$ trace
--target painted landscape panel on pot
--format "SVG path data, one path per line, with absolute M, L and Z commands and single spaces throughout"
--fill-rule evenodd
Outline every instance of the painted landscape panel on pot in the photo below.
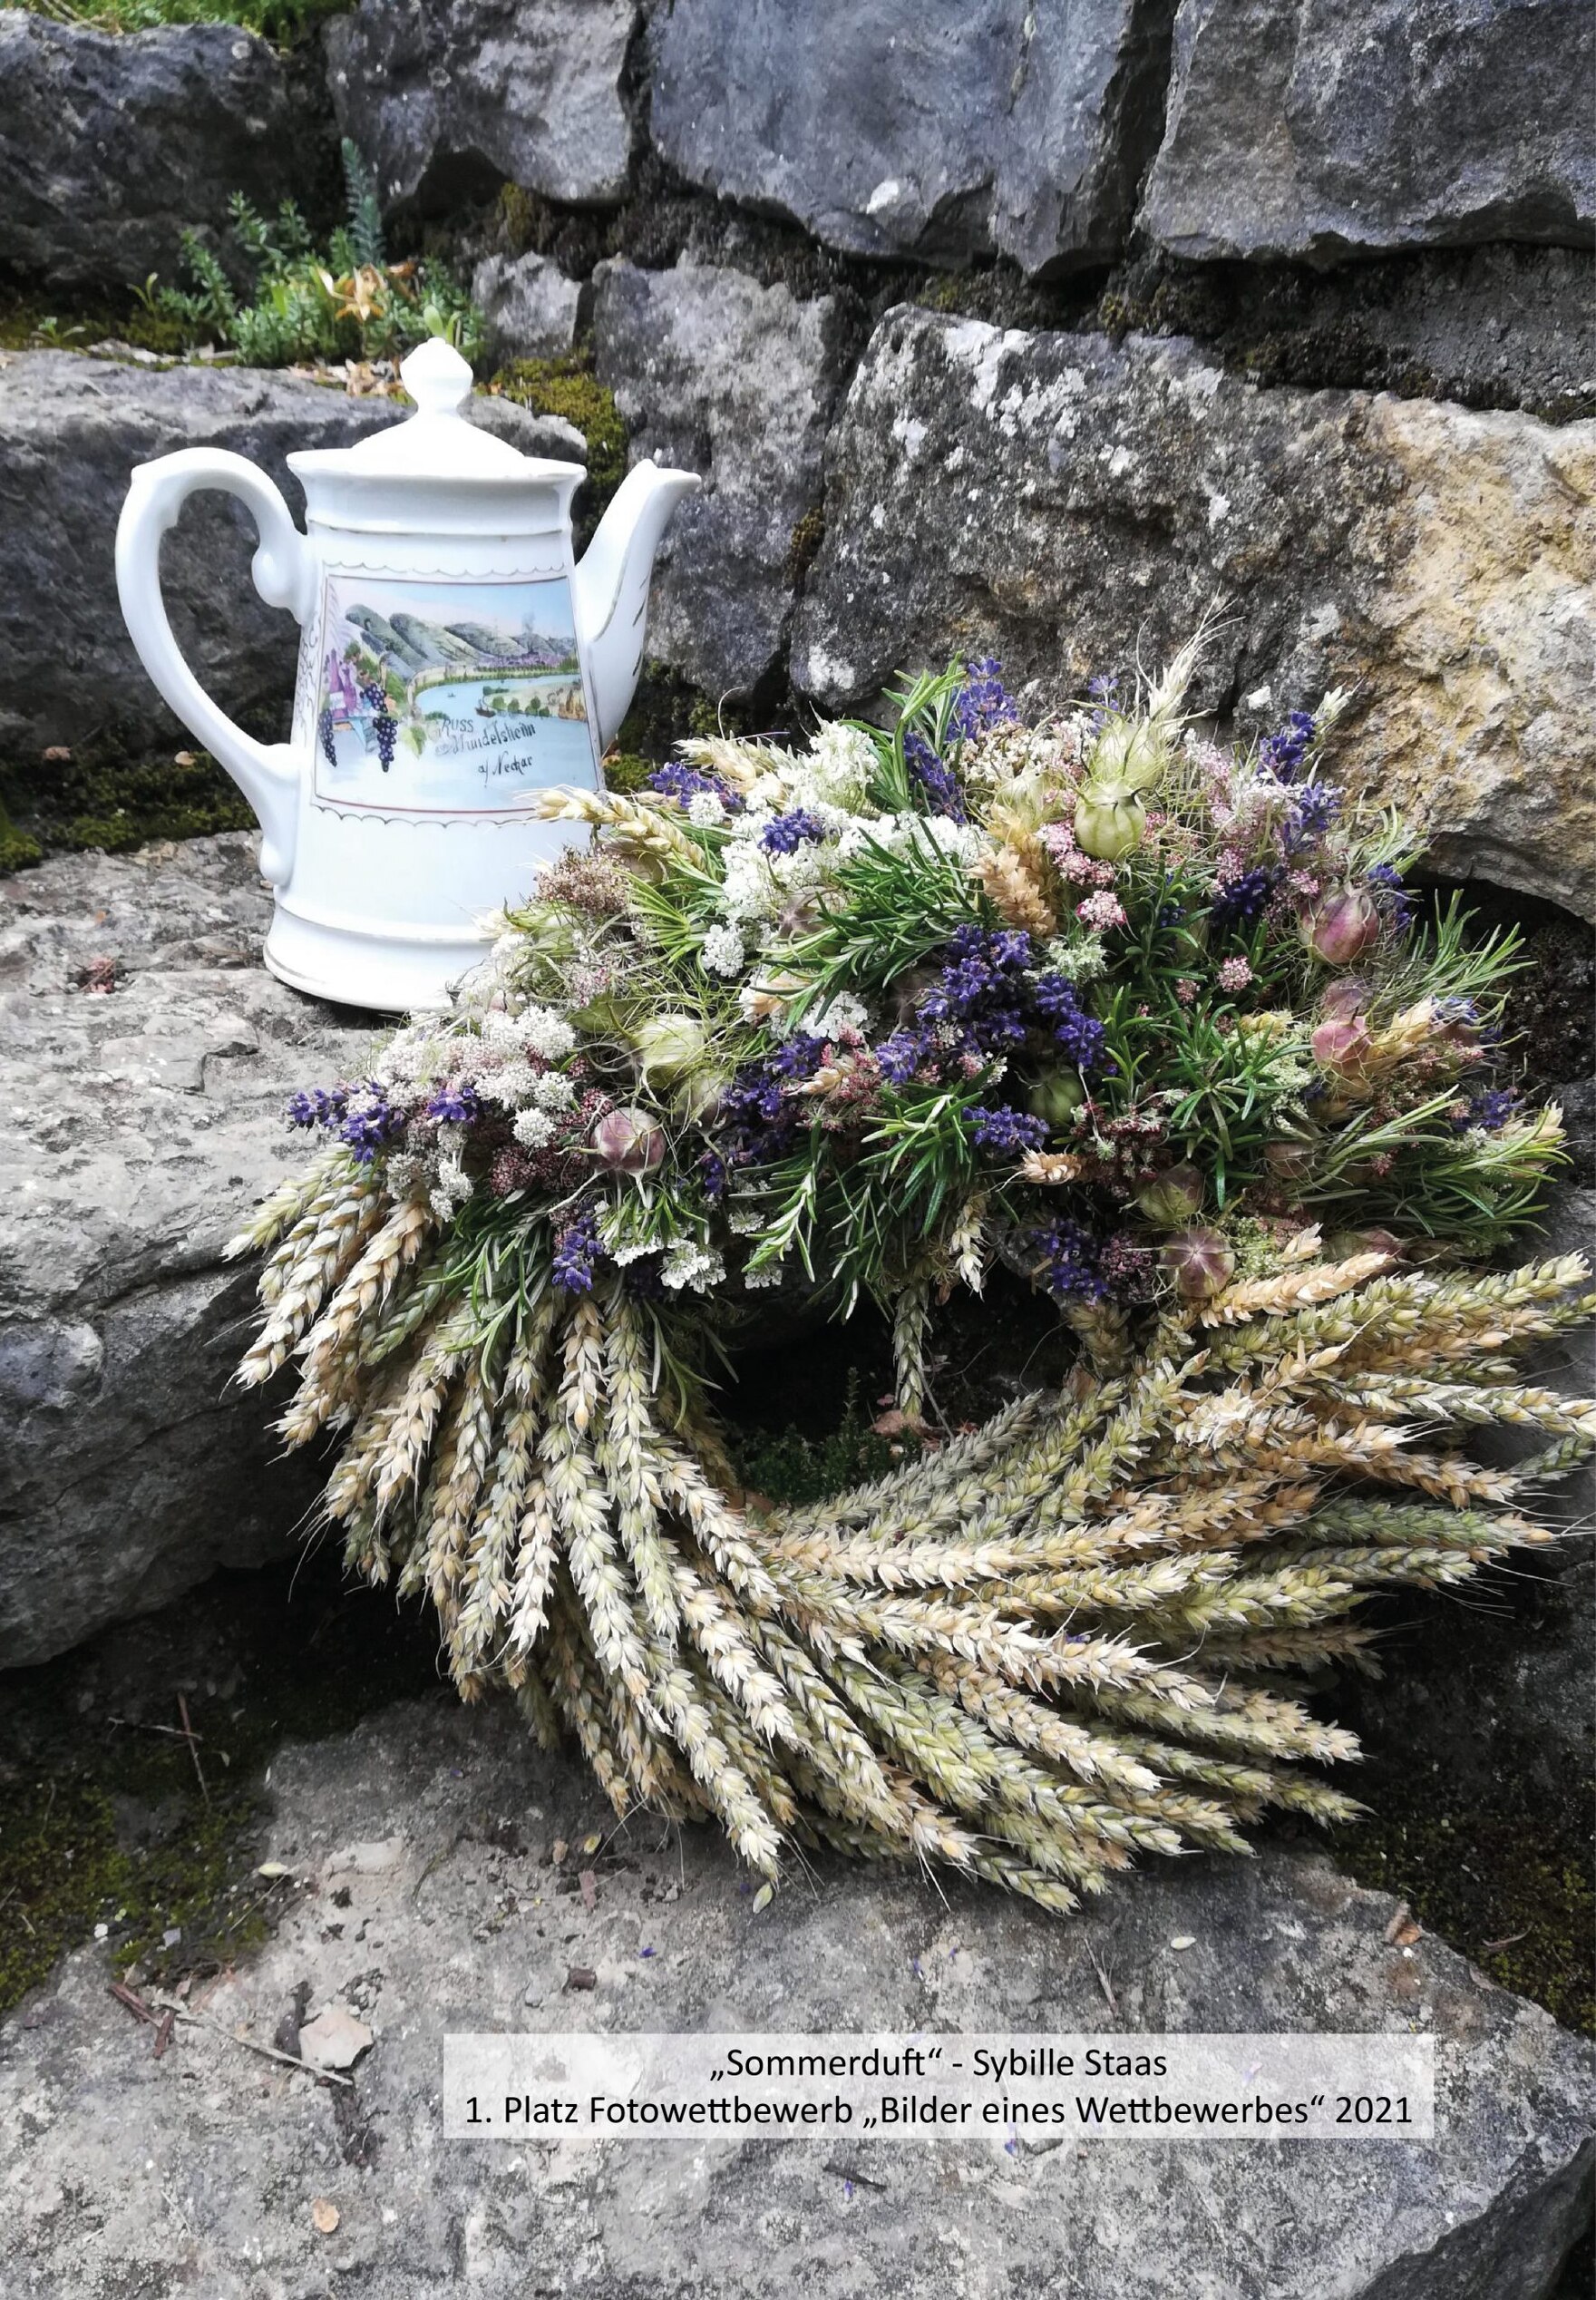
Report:
M 597 775 L 569 584 L 563 578 L 536 582 L 418 581 L 333 575 L 327 579 L 317 702 L 316 791 L 318 801 L 340 808 L 424 814 L 497 814 L 520 810 L 541 789 L 561 783 L 593 788 Z

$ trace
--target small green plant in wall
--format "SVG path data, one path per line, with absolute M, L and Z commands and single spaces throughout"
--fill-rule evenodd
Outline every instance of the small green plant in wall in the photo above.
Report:
M 482 352 L 482 317 L 446 269 L 430 258 L 389 262 L 381 214 L 369 171 L 354 143 L 345 138 L 342 151 L 348 199 L 348 219 L 332 233 L 325 250 L 317 250 L 297 204 L 286 200 L 269 220 L 240 194 L 229 203 L 231 257 L 250 281 L 241 295 L 223 258 L 195 229 L 184 232 L 182 244 L 190 286 L 175 287 L 152 275 L 139 294 L 145 317 L 175 328 L 183 350 L 209 346 L 234 351 L 245 365 L 266 366 L 334 363 L 391 364 L 427 336 L 443 336 L 472 360 Z
M 324 17 L 341 12 L 345 0 L 23 0 L 29 13 L 84 29 L 113 33 L 133 33 L 163 26 L 217 22 L 238 24 L 281 46 L 290 45 Z

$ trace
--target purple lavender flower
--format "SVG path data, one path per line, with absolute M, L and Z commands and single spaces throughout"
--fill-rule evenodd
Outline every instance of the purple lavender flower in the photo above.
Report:
M 1260 866 L 1247 872 L 1214 893 L 1211 904 L 1211 918 L 1215 926 L 1226 928 L 1251 922 L 1260 914 L 1276 885 L 1276 874 L 1270 868 Z
M 1063 975 L 1049 973 L 1035 978 L 1033 994 L 1036 1016 L 1048 1027 L 1057 1047 L 1085 1074 L 1103 1065 L 1103 1048 L 1105 1037 L 1105 1026 L 1082 1009 L 1074 985 Z
M 426 1116 L 444 1123 L 465 1125 L 474 1124 L 481 1115 L 481 1103 L 475 1088 L 469 1083 L 446 1083 L 437 1090 L 426 1106 Z
M 403 1137 L 408 1120 L 408 1113 L 389 1100 L 385 1091 L 376 1081 L 368 1081 L 364 1088 L 350 1093 L 337 1133 L 357 1164 L 369 1165 L 378 1153 Z
M 1332 786 L 1320 784 L 1305 784 L 1298 789 L 1291 810 L 1281 830 L 1280 842 L 1283 853 L 1289 858 L 1321 839 L 1331 827 L 1341 810 L 1341 794 Z
M 556 1288 L 567 1293 L 587 1293 L 592 1290 L 596 1263 L 601 1253 L 597 1206 L 589 1203 L 555 1238 L 551 1280 Z
M 944 963 L 936 979 L 917 1001 L 912 1024 L 884 1040 L 875 1050 L 881 1074 L 890 1085 L 903 1086 L 922 1067 L 948 1057 L 983 1063 L 1021 1048 L 1033 1028 L 1046 1029 L 1071 1061 L 1085 1071 L 1101 1064 L 1104 1028 L 1082 1009 L 1073 985 L 1058 973 L 1031 974 L 1034 952 L 1031 938 L 1024 930 L 988 930 L 972 923 L 958 930 L 944 949 Z
M 964 799 L 955 774 L 918 732 L 910 731 L 904 737 L 904 758 L 910 776 L 924 794 L 932 814 L 962 824 L 968 818 Z
M 1311 714 L 1294 710 L 1289 716 L 1285 726 L 1269 737 L 1261 746 L 1260 764 L 1281 782 L 1292 782 L 1300 772 L 1315 734 L 1315 724 Z
M 809 1115 L 784 1092 L 786 1085 L 813 1077 L 825 1053 L 827 1042 L 808 1033 L 795 1033 L 764 1058 L 740 1066 L 719 1102 L 715 1157 L 723 1181 L 727 1167 L 773 1162 L 788 1153 Z
M 1000 1106 L 990 1108 L 971 1105 L 964 1114 L 978 1146 L 1007 1153 L 1022 1152 L 1041 1147 L 1047 1137 L 1047 1125 L 1043 1118 Z
M 890 1086 L 900 1087 L 908 1085 L 924 1064 L 930 1058 L 933 1049 L 929 1034 L 903 1028 L 884 1038 L 874 1050 L 880 1074 Z
M 1398 930 L 1405 930 L 1410 925 L 1417 905 L 1417 898 L 1405 887 L 1400 872 L 1390 863 L 1381 863 L 1371 867 L 1366 874 L 1366 883 L 1374 890 L 1392 924 Z
M 1471 1096 L 1464 1114 L 1455 1121 L 1459 1131 L 1476 1129 L 1491 1132 L 1497 1131 L 1518 1113 L 1519 1098 L 1513 1090 L 1504 1088 L 1487 1088 Z
M 759 844 L 768 855 L 791 855 L 803 843 L 821 843 L 825 837 L 824 826 L 811 811 L 800 807 L 773 819 L 760 833 Z
M 1025 1243 L 1037 1255 L 1040 1265 L 1037 1274 L 1055 1301 L 1102 1301 L 1110 1290 L 1098 1267 L 1100 1244 L 1082 1224 L 1069 1217 L 1061 1217 L 1026 1234 Z
M 962 741 L 1017 721 L 1017 707 L 1004 687 L 996 658 L 988 657 L 967 661 L 965 681 L 953 699 L 949 721 L 956 736 Z
M 648 776 L 648 786 L 654 791 L 676 801 L 685 808 L 695 796 L 707 794 L 719 799 L 728 814 L 741 813 L 744 808 L 743 797 L 719 776 L 692 769 L 678 761 L 659 766 Z
M 331 1088 L 314 1087 L 296 1092 L 289 1099 L 287 1108 L 288 1124 L 302 1128 L 321 1127 L 330 1129 L 343 1119 L 346 1108 L 349 1090 L 346 1086 L 340 1084 Z

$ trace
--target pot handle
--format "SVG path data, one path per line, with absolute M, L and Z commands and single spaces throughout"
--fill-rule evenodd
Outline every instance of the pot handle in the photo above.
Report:
M 118 527 L 114 561 L 122 612 L 140 659 L 167 705 L 237 782 L 262 824 L 261 873 L 275 887 L 288 878 L 295 849 L 300 775 L 290 745 L 260 743 L 239 728 L 202 689 L 173 638 L 162 598 L 160 566 L 161 542 L 191 493 L 213 488 L 241 500 L 254 520 L 259 540 L 251 570 L 256 589 L 268 604 L 287 608 L 302 625 L 315 607 L 316 560 L 275 484 L 245 458 L 229 451 L 203 447 L 183 450 L 135 467 Z

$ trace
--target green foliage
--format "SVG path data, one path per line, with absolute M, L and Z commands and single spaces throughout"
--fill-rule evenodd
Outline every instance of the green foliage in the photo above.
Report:
M 200 233 L 190 229 L 181 237 L 190 286 L 177 288 L 151 277 L 138 296 L 144 315 L 174 329 L 184 349 L 209 344 L 232 348 L 248 365 L 274 366 L 320 361 L 395 362 L 419 341 L 441 336 L 474 360 L 484 340 L 482 316 L 449 274 L 428 258 L 389 264 L 373 179 L 355 146 L 345 138 L 343 150 L 349 218 L 319 252 L 295 202 L 284 201 L 274 219 L 267 219 L 240 193 L 229 201 L 230 267 Z M 233 284 L 236 270 L 249 283 L 242 297 Z
M 840 865 L 821 921 L 793 940 L 786 956 L 813 984 L 803 1004 L 822 1006 L 840 989 L 878 994 L 921 963 L 963 924 L 994 921 L 991 906 L 963 868 L 917 825 L 900 845 L 890 848 L 866 835 L 857 855 Z
M 341 142 L 341 157 L 346 192 L 350 250 L 355 266 L 381 269 L 387 260 L 384 231 L 375 178 L 353 140 L 345 136 Z
M 735 1428 L 728 1434 L 728 1455 L 744 1489 L 776 1506 L 798 1507 L 830 1499 L 850 1485 L 887 1476 L 909 1452 L 918 1453 L 920 1444 L 910 1434 L 893 1439 L 876 1433 L 863 1404 L 861 1381 L 857 1369 L 850 1369 L 842 1416 L 833 1428 L 817 1436 L 806 1434 L 790 1423 L 781 1431 Z
M 103 31 L 134 33 L 161 26 L 216 22 L 236 24 L 280 46 L 291 45 L 331 15 L 342 13 L 348 0 L 22 0 L 28 10 L 57 22 Z

